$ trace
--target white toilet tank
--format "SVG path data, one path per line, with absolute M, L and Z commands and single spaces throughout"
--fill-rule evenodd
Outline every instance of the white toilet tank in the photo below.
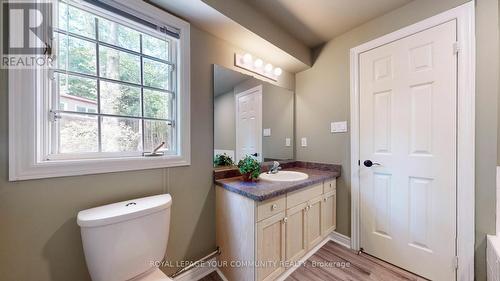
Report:
M 81 229 L 81 233 L 86 262 L 93 281 L 125 281 L 143 274 L 151 270 L 156 262 L 162 261 L 166 251 L 169 233 L 171 196 L 166 194 L 130 200 L 85 210 L 78 213 L 77 221 Z

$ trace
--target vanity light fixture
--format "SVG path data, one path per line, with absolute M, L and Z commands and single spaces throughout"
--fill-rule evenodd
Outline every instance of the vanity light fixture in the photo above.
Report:
M 264 69 L 266 73 L 272 73 L 273 68 L 272 64 L 269 63 L 265 65 Z
M 257 68 L 261 68 L 263 64 L 263 63 L 262 59 L 258 58 L 260 59 L 256 59 L 254 63 L 254 66 Z
M 282 69 L 278 67 L 273 67 L 273 65 L 269 63 L 265 63 L 262 59 L 258 58 L 254 58 L 251 54 L 247 53 L 243 55 L 241 54 L 235 53 L 235 66 L 239 67 L 252 72 L 270 79 L 277 82 L 279 76 L 282 75 Z

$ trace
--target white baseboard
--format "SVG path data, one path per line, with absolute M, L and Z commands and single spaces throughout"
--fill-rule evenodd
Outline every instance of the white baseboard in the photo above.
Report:
M 346 236 L 335 231 L 330 234 L 330 236 L 331 240 L 337 243 L 350 249 L 351 247 L 351 241 L 350 237 Z
M 182 274 L 178 276 L 173 279 L 175 281 L 197 281 L 201 279 L 214 271 L 218 271 L 217 266 L 216 258 L 215 257 L 211 259 L 210 259 L 205 262 L 204 261 L 205 266 L 195 267 Z M 223 279 L 224 281 L 228 281 L 224 278 Z M 217 273 L 222 276 L 220 272 Z
M 221 279 L 224 281 L 228 281 L 228 279 L 227 279 L 219 268 L 217 268 L 216 271 Z

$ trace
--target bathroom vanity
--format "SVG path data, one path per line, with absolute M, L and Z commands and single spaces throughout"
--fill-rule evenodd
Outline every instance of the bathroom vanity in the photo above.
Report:
M 301 172 L 309 175 L 307 179 L 298 181 L 278 182 L 260 180 L 256 182 L 243 182 L 240 177 L 222 178 L 216 174 L 216 227 L 217 243 L 221 251 L 219 260 L 222 264 L 220 269 L 228 280 L 246 280 L 251 281 L 273 280 L 279 276 L 329 235 L 336 228 L 336 179 L 340 174 L 340 167 L 336 165 L 322 165 L 297 162 L 291 164 L 283 170 Z
M 324 240 L 336 228 L 336 180 L 340 175 L 340 166 L 336 165 L 294 161 L 295 138 L 294 131 L 294 92 L 259 79 L 214 64 L 214 174 L 216 193 L 216 239 L 221 251 L 219 268 L 228 280 L 247 281 L 275 280 Z M 263 164 L 263 170 L 270 169 L 277 173 L 261 174 L 261 180 L 254 182 L 244 182 L 238 170 L 234 165 L 249 155 Z M 278 161 L 282 168 L 280 172 L 276 163 L 272 161 Z

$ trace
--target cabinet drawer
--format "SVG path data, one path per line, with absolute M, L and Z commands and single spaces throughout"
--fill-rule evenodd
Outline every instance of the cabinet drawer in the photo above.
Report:
M 332 179 L 334 180 L 325 181 L 324 184 L 324 193 L 326 193 L 331 192 L 336 190 L 336 179 Z
M 279 197 L 270 199 L 262 202 L 259 202 L 257 206 L 257 221 L 260 221 L 264 219 L 268 218 L 285 210 L 285 204 L 286 202 L 285 195 Z
M 289 208 L 312 199 L 323 194 L 323 183 L 302 189 L 289 193 L 288 194 L 286 198 L 286 204 L 287 208 Z

